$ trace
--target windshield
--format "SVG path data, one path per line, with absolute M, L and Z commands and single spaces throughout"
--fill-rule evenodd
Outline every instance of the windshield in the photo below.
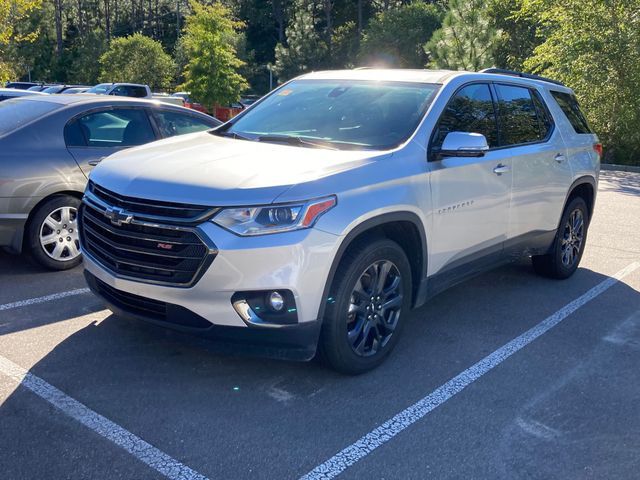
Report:
M 0 103 L 0 135 L 6 134 L 19 128 L 24 125 L 61 107 L 61 105 L 56 103 L 30 100 L 23 98 L 8 100 Z
M 336 148 L 391 149 L 404 141 L 414 132 L 440 85 L 403 82 L 391 82 L 348 80 L 299 80 L 286 84 L 218 133 L 244 139 L 277 142 L 279 138 L 317 140 Z M 321 145 L 315 142 L 309 142 L 305 145 Z
M 106 83 L 104 84 L 99 84 L 87 90 L 86 93 L 101 94 L 106 94 L 106 93 L 112 85 L 113 84 Z
M 45 88 L 45 89 L 41 91 L 44 93 L 48 93 L 53 94 L 58 93 L 64 88 L 61 86 L 53 86 L 51 87 Z

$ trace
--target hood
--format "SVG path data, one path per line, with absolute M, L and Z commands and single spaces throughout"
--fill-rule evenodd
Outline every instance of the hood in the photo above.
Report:
M 295 184 L 308 182 L 362 166 L 382 157 L 388 157 L 389 153 L 366 151 L 342 151 L 255 142 L 221 137 L 204 132 L 167 139 L 116 153 L 103 161 L 91 172 L 90 180 L 110 190 L 123 195 L 173 202 L 214 206 L 269 204 Z

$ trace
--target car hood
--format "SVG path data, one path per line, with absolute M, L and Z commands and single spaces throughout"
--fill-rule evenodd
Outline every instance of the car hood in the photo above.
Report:
M 112 191 L 128 196 L 174 202 L 215 206 L 269 204 L 294 185 L 315 180 L 359 167 L 389 155 L 385 152 L 361 151 L 341 151 L 266 143 L 221 137 L 204 132 L 167 139 L 116 153 L 103 161 L 91 172 L 90 180 Z

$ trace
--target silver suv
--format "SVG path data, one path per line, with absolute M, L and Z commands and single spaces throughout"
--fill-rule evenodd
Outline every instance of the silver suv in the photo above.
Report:
M 601 147 L 582 114 L 571 90 L 555 81 L 497 69 L 478 73 L 418 70 L 355 70 L 309 73 L 282 86 L 216 130 L 161 141 L 115 154 L 93 171 L 81 206 L 81 241 L 88 284 L 114 311 L 167 326 L 243 344 L 242 349 L 258 347 L 267 355 L 305 360 L 312 358 L 318 348 L 332 368 L 349 373 L 362 373 L 380 364 L 396 345 L 407 313 L 443 289 L 487 269 L 522 256 L 531 256 L 535 271 L 553 278 L 567 278 L 575 272 L 583 251 L 596 196 Z

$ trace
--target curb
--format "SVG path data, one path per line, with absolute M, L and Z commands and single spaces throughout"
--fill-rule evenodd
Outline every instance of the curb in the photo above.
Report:
M 603 164 L 599 165 L 601 170 L 612 171 L 618 171 L 627 172 L 640 173 L 640 166 L 623 165 L 607 164 Z

